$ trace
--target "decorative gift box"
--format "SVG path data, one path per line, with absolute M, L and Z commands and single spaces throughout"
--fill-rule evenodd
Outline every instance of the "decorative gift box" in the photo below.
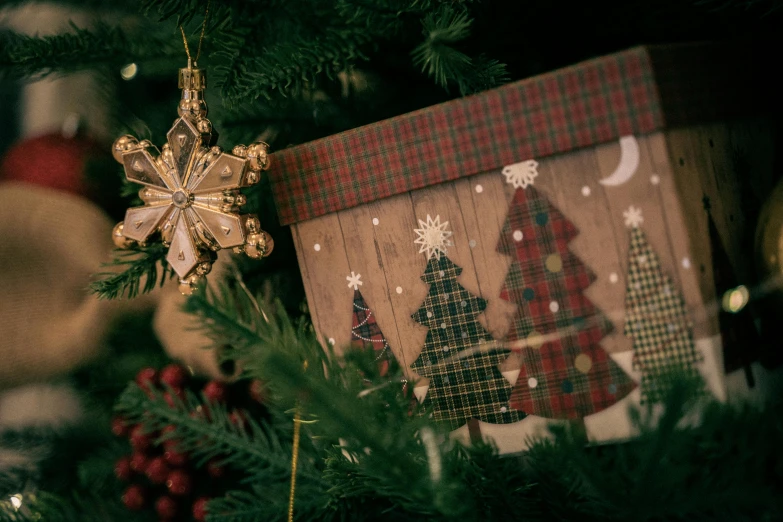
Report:
M 763 106 L 746 59 L 719 45 L 638 47 L 275 153 L 270 174 L 281 223 L 291 225 L 314 325 L 325 341 L 340 347 L 358 346 L 376 349 L 379 358 L 393 356 L 415 382 L 416 397 L 431 402 L 435 416 L 454 427 L 456 436 L 493 438 L 503 453 L 524 450 L 527 437 L 549 422 L 582 422 L 592 441 L 632 436 L 628 405 L 659 401 L 670 369 L 702 374 L 710 392 L 722 400 L 761 377 L 751 360 L 758 333 L 749 313 L 742 313 L 748 295 L 739 284 L 752 272 L 744 237 L 741 164 L 772 184 L 770 135 L 762 123 L 747 120 Z

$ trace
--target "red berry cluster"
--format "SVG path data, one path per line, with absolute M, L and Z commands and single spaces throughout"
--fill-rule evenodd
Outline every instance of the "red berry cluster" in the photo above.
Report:
M 176 435 L 176 426 L 168 426 L 159 432 L 147 432 L 141 424 L 133 425 L 118 417 L 112 420 L 111 430 L 118 437 L 128 437 L 132 451 L 130 455 L 120 458 L 115 465 L 115 475 L 121 481 L 130 483 L 122 495 L 122 501 L 129 510 L 139 510 L 152 506 L 162 521 L 188 520 L 190 514 L 195 521 L 204 521 L 206 516 L 206 504 L 210 498 L 221 495 L 225 488 L 226 469 L 221 466 L 218 459 L 213 459 L 201 468 L 197 468 L 188 454 L 179 450 Z M 186 369 L 178 364 L 171 364 L 158 371 L 153 368 L 144 368 L 136 375 L 136 384 L 145 391 L 160 390 L 170 407 L 174 407 L 173 394 L 183 399 L 185 387 L 195 391 L 200 390 L 208 401 L 237 407 L 231 412 L 231 418 L 237 425 L 244 425 L 253 408 L 259 409 L 265 400 L 261 381 L 253 381 L 249 386 L 229 385 L 219 381 L 197 382 L 191 379 Z M 162 444 L 154 443 L 162 435 L 168 435 Z M 204 411 L 193 411 L 192 416 L 204 415 Z

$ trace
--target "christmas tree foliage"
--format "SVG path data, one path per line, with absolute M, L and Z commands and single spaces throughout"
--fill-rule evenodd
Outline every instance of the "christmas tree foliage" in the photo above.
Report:
M 689 375 L 697 378 L 698 372 L 693 364 L 702 360 L 702 356 L 695 349 L 692 326 L 684 300 L 676 290 L 671 280 L 662 270 L 657 256 L 639 226 L 632 226 L 625 307 L 626 312 L 625 335 L 633 339 L 633 369 L 642 372 L 641 391 L 642 404 L 660 402 L 667 394 L 672 376 Z
M 431 378 L 426 398 L 432 406 L 435 419 L 447 421 L 455 429 L 473 418 L 495 424 L 511 423 L 522 419 L 525 415 L 510 408 L 508 402 L 511 386 L 501 373 L 498 366 L 507 358 L 508 350 L 493 347 L 486 349 L 482 345 L 492 341 L 492 337 L 478 322 L 476 318 L 486 307 L 486 300 L 472 295 L 455 280 L 463 270 L 444 255 L 430 258 L 421 280 L 431 285 L 429 293 L 421 307 L 412 316 L 417 322 L 429 328 L 422 352 L 410 367 L 420 375 Z
M 520 306 L 507 337 L 510 346 L 519 346 L 523 362 L 518 379 L 511 396 L 510 405 L 527 413 L 549 418 L 580 418 L 604 409 L 620 400 L 635 388 L 635 384 L 614 362 L 600 345 L 600 340 L 612 330 L 611 322 L 583 295 L 595 278 L 580 260 L 568 250 L 568 244 L 578 233 L 573 224 L 532 187 L 516 189 L 497 249 L 499 253 L 514 256 L 500 297 Z
M 390 365 L 394 363 L 394 358 L 389 347 L 388 343 L 373 314 L 360 291 L 357 288 L 354 292 L 353 305 L 353 322 L 351 330 L 352 337 L 351 346 L 356 349 L 369 351 L 373 353 L 378 366 L 379 376 L 384 377 L 389 373 Z

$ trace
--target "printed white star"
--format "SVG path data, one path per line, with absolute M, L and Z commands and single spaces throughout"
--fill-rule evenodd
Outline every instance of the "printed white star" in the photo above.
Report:
M 503 168 L 502 172 L 505 177 L 507 182 L 516 188 L 527 188 L 527 186 L 532 185 L 538 174 L 537 168 L 539 163 L 533 159 L 506 166 Z
M 414 230 L 418 236 L 414 243 L 421 245 L 419 253 L 426 253 L 428 259 L 432 257 L 439 259 L 441 254 L 446 254 L 446 247 L 454 245 L 448 238 L 452 235 L 452 231 L 447 231 L 448 221 L 441 223 L 439 214 L 433 220 L 428 213 L 425 223 L 423 220 L 418 220 L 420 228 Z
M 638 228 L 644 221 L 641 209 L 634 207 L 632 204 L 627 210 L 622 213 L 624 217 L 626 226 L 632 228 Z
M 350 275 L 345 277 L 348 282 L 348 288 L 353 287 L 354 290 L 358 290 L 359 285 L 360 286 L 364 284 L 360 279 L 362 274 L 356 274 L 353 270 Z

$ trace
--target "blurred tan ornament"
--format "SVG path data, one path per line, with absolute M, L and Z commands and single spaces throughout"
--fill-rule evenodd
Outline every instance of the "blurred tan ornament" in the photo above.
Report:
M 783 180 L 775 188 L 761 210 L 756 230 L 756 236 L 755 240 L 757 256 L 760 271 L 777 295 L 783 294 Z
M 167 261 L 180 278 L 180 292 L 189 296 L 209 272 L 218 250 L 231 248 L 256 259 L 270 255 L 273 244 L 271 237 L 259 227 L 257 218 L 252 215 L 240 215 L 239 211 L 247 198 L 238 190 L 258 182 L 261 171 L 269 168 L 268 145 L 262 142 L 234 147 L 232 155 L 215 146 L 217 138 L 207 117 L 207 107 L 202 95 L 206 85 L 206 71 L 190 67 L 179 70 L 179 87 L 184 90 L 177 110 L 180 116 L 167 134 L 167 142 L 160 151 L 146 140 L 140 142 L 131 136 L 122 136 L 115 141 L 112 151 L 116 160 L 124 165 L 127 180 L 145 186 L 138 193 L 145 205 L 128 209 L 125 220 L 116 226 L 113 234 L 115 245 L 124 249 L 135 242 L 143 244 L 151 240 L 160 240 L 169 247 Z

